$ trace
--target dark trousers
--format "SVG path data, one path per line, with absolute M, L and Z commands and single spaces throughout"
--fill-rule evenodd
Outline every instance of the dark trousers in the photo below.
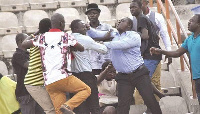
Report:
M 133 98 L 133 95 L 135 87 L 137 88 L 144 101 L 144 102 L 150 110 L 151 110 L 152 114 L 162 114 L 160 107 L 154 96 L 153 91 L 151 84 L 151 79 L 150 81 L 149 73 L 148 69 L 144 66 L 139 70 L 138 70 L 135 72 L 128 74 L 118 73 L 116 77 L 116 80 L 118 84 L 118 103 L 117 114 L 129 114 L 130 107 L 132 98 Z
M 24 96 L 16 97 L 16 98 L 19 103 L 21 112 L 23 114 L 45 114 L 43 109 L 41 107 L 31 96 L 31 95 L 28 94 Z
M 196 79 L 194 79 L 195 83 L 195 87 L 198 99 L 200 105 L 200 78 Z
M 98 95 L 97 80 L 96 76 L 91 73 L 93 72 L 83 72 L 81 73 L 71 73 L 75 76 L 81 80 L 91 88 L 91 95 L 87 98 L 85 102 L 84 102 L 76 108 L 74 110 L 75 113 L 78 114 L 90 114 L 91 111 L 91 114 L 100 114 L 100 110 L 99 101 Z

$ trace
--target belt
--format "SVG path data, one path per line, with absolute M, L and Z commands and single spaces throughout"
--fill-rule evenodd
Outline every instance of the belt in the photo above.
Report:
M 140 66 L 135 70 L 130 73 L 126 73 L 118 72 L 120 74 L 124 75 L 128 75 L 136 72 L 140 70 L 146 66 L 143 64 Z

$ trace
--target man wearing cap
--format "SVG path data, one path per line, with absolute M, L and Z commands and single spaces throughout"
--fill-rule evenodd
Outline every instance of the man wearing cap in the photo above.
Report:
M 111 25 L 104 23 L 100 22 L 98 18 L 99 18 L 100 14 L 101 11 L 96 3 L 92 3 L 87 6 L 87 11 L 85 13 L 87 16 L 89 20 L 89 25 L 93 28 L 99 31 L 109 31 L 112 27 Z M 90 54 L 92 66 L 93 71 L 92 69 L 92 71 L 94 75 L 99 75 L 101 71 L 101 67 L 103 63 L 107 60 L 110 60 L 110 56 L 109 53 L 105 54 L 102 54 L 92 50 L 90 50 Z

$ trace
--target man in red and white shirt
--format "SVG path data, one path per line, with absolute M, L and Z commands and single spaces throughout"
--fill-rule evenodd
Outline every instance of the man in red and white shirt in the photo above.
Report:
M 65 26 L 65 22 L 64 17 L 60 14 L 55 13 L 51 18 L 51 23 L 52 27 L 49 31 L 44 34 L 40 35 L 36 41 L 32 41 L 32 45 L 37 46 L 40 48 L 41 58 L 43 66 L 43 74 L 46 87 L 47 90 L 50 96 L 54 106 L 56 113 L 57 114 L 61 114 L 60 110 L 61 111 L 65 114 L 65 113 L 70 114 L 74 114 L 73 109 L 78 106 L 91 94 L 91 90 L 89 86 L 88 86 L 83 82 L 74 76 L 68 74 L 67 71 L 67 67 L 68 61 L 66 60 L 71 60 L 70 48 L 73 48 L 78 51 L 84 51 L 84 50 L 83 46 L 78 43 L 73 37 L 68 34 L 63 32 Z M 66 92 L 75 93 L 76 93 L 71 99 L 66 102 Z

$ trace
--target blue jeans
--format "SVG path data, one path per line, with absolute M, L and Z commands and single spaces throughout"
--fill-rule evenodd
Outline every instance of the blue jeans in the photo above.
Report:
M 160 61 L 161 60 L 156 60 L 144 59 L 144 64 L 148 69 L 150 71 L 149 76 L 152 78 L 153 73 L 155 72 L 156 68 Z
M 200 105 L 200 78 L 198 79 L 194 79 L 195 81 L 195 86 L 198 99 Z
M 17 101 L 18 101 L 20 105 L 20 109 L 22 114 L 44 114 L 44 111 L 43 110 L 36 102 L 30 95 L 27 95 L 23 96 L 17 97 Z

